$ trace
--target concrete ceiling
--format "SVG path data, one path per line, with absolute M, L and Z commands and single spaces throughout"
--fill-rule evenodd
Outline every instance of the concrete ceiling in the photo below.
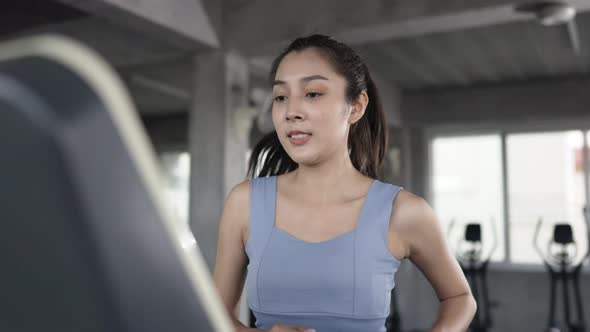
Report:
M 192 89 L 192 55 L 221 47 L 237 50 L 249 57 L 254 85 L 263 84 L 273 56 L 294 37 L 317 32 L 333 35 L 354 46 L 369 63 L 370 67 L 402 90 L 417 91 L 492 83 L 533 80 L 543 78 L 587 74 L 590 64 L 590 0 L 569 0 L 579 10 L 573 30 L 565 26 L 541 27 L 531 16 L 514 11 L 514 6 L 529 1 L 507 0 L 414 0 L 410 1 L 368 0 L 361 2 L 350 0 L 223 0 L 177 0 L 164 2 L 153 0 L 4 0 L 0 6 L 0 18 L 3 24 L 0 30 L 0 38 L 4 39 L 44 32 L 53 32 L 67 35 L 87 43 L 114 65 L 127 83 L 139 109 L 144 113 L 181 112 L 188 108 Z
M 414 90 L 433 89 L 454 86 L 467 86 L 502 82 L 525 81 L 541 78 L 565 76 L 587 73 L 590 65 L 590 13 L 583 13 L 578 16 L 576 23 L 580 41 L 580 50 L 576 52 L 571 43 L 567 26 L 563 25 L 551 27 L 542 26 L 533 21 L 520 21 L 504 24 L 399 39 L 363 45 L 363 52 L 385 72 L 401 89 Z

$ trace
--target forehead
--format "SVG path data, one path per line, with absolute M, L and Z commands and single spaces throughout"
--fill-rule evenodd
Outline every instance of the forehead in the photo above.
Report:
M 332 80 L 343 79 L 333 68 L 327 57 L 318 50 L 313 48 L 309 48 L 302 51 L 296 52 L 292 52 L 286 55 L 280 63 L 275 76 L 275 79 L 284 81 L 297 80 L 303 77 L 306 77 L 314 75 L 320 75 Z

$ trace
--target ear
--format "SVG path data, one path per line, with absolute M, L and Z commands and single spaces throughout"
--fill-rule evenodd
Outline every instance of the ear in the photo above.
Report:
M 369 101 L 369 99 L 368 95 L 366 91 L 362 91 L 360 95 L 358 96 L 356 100 L 353 101 L 351 106 L 352 108 L 349 119 L 349 122 L 351 125 L 355 123 L 361 119 L 364 114 Z

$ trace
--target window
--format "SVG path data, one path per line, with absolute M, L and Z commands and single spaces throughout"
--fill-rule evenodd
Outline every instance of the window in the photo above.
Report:
M 509 234 L 511 261 L 517 263 L 540 263 L 541 259 L 534 249 L 533 242 L 536 224 L 539 219 L 544 220 L 538 237 L 540 247 L 545 250 L 553 235 L 553 228 L 556 223 L 568 223 L 572 225 L 575 240 L 578 245 L 578 256 L 585 252 L 587 244 L 583 213 L 585 197 L 584 190 L 584 171 L 582 154 L 583 144 L 582 131 L 563 131 L 554 132 L 515 134 L 506 137 L 509 214 Z
M 164 175 L 165 189 L 165 195 L 169 202 L 173 207 L 174 212 L 179 221 L 188 225 L 189 190 L 190 164 L 190 155 L 186 152 L 165 152 L 160 155 L 160 159 Z
M 434 207 L 445 228 L 454 220 L 458 230 L 448 234 L 451 246 L 457 249 L 459 240 L 464 236 L 464 225 L 473 220 L 482 224 L 482 235 L 485 253 L 486 241 L 490 244 L 494 225 L 498 239 L 498 248 L 492 259 L 497 260 L 506 259 L 513 263 L 538 264 L 542 261 L 534 247 L 534 239 L 538 221 L 542 220 L 537 244 L 545 252 L 552 238 L 555 224 L 566 223 L 571 225 L 574 239 L 577 245 L 577 260 L 586 253 L 588 246 L 587 228 L 584 213 L 584 207 L 587 201 L 588 177 L 584 151 L 584 132 L 580 130 L 563 131 L 446 137 L 434 137 L 431 147 L 431 187 Z M 590 132 L 586 132 L 586 141 L 590 141 Z M 502 173 L 504 163 L 506 175 Z
M 432 185 L 433 207 L 443 226 L 448 232 L 450 246 L 456 251 L 459 247 L 459 241 L 464 238 L 466 224 L 474 222 L 481 224 L 481 229 L 484 257 L 492 248 L 495 230 L 497 246 L 491 260 L 503 260 L 505 255 L 504 250 L 504 210 L 503 206 L 501 136 L 498 134 L 492 135 L 435 138 L 432 143 L 431 173 Z M 449 228 L 450 224 L 454 219 L 453 228 Z

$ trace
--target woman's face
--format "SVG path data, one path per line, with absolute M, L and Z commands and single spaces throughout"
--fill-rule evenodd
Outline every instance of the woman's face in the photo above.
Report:
M 317 49 L 310 48 L 299 52 L 291 52 L 284 57 L 277 70 L 273 87 L 273 98 L 272 115 L 273 123 L 283 148 L 296 163 L 313 165 L 318 163 L 339 151 L 347 151 L 347 140 L 350 125 L 358 120 L 364 111 L 364 106 L 359 117 L 354 111 L 354 107 L 347 101 L 345 94 L 347 83 L 344 77 L 335 72 L 331 65 Z

